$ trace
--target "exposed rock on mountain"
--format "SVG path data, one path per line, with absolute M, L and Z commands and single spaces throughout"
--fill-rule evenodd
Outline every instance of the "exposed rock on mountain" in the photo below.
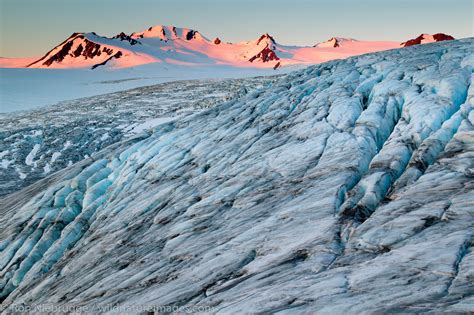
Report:
M 267 63 L 271 61 L 277 61 L 281 59 L 276 55 L 275 50 L 276 50 L 275 41 L 272 36 L 271 37 L 268 33 L 264 34 L 258 39 L 256 43 L 256 47 L 263 47 L 263 48 L 251 57 L 250 56 L 249 61 L 252 63 L 258 61 L 263 63 Z
M 101 65 L 106 65 L 111 68 L 123 68 L 152 63 L 160 63 L 172 65 L 189 65 L 202 66 L 219 64 L 235 67 L 244 67 L 277 68 L 291 65 L 312 64 L 378 51 L 427 43 L 453 39 L 453 37 L 441 33 L 433 35 L 423 34 L 416 38 L 403 43 L 384 41 L 361 41 L 349 38 L 333 37 L 328 40 L 309 47 L 288 46 L 277 43 L 273 37 L 267 33 L 263 34 L 256 40 L 237 43 L 224 43 L 217 37 L 213 40 L 209 40 L 196 30 L 171 26 L 157 25 L 140 32 L 135 32 L 129 35 L 122 32 L 111 38 L 101 37 L 94 33 L 76 33 L 35 62 L 30 62 L 29 67 L 44 68 L 96 68 Z M 0 67 L 21 67 L 27 64 L 26 59 L 18 59 L 0 58 Z
M 313 47 L 328 48 L 335 48 L 340 47 L 342 43 L 347 42 L 352 42 L 356 41 L 354 39 L 337 37 L 333 37 L 328 40 L 324 42 L 319 43 L 313 46 Z
M 250 58 L 249 61 L 252 62 L 258 60 L 265 63 L 266 62 L 267 62 L 280 59 L 276 54 L 272 48 L 267 45 L 267 46 L 255 55 Z
M 94 33 L 79 33 L 75 34 L 38 60 L 30 64 L 30 67 L 49 68 L 96 68 L 101 65 L 105 65 L 110 68 L 123 68 L 152 63 L 160 63 L 172 65 L 193 65 L 197 66 L 214 65 L 226 65 L 234 67 L 244 67 L 277 68 L 290 65 L 319 63 L 329 60 L 399 47 L 399 42 L 380 42 L 358 41 L 341 38 L 333 38 L 327 42 L 318 44 L 313 47 L 306 47 L 288 46 L 277 43 L 273 37 L 267 33 L 254 40 L 237 43 L 223 43 L 218 37 L 213 40 L 208 40 L 197 31 L 187 28 L 180 28 L 173 26 L 156 25 L 140 32 L 135 32 L 129 35 L 122 32 L 111 38 L 98 36 Z M 0 62 L 1 66 L 13 67 L 27 63 L 3 58 Z M 331 47 L 340 48 L 330 55 L 326 49 Z M 90 51 L 84 55 L 86 46 Z
M 449 40 L 454 40 L 455 38 L 449 35 L 447 35 L 442 33 L 438 33 L 433 35 L 427 34 L 422 34 L 416 38 L 415 39 L 411 39 L 407 41 L 400 44 L 401 46 L 405 47 L 422 44 L 442 41 Z
M 174 26 L 157 25 L 148 28 L 147 30 L 140 32 L 136 32 L 131 34 L 132 38 L 140 39 L 141 38 L 157 38 L 163 40 L 161 41 L 166 41 L 179 39 L 186 40 L 199 39 L 203 39 L 199 32 L 191 29 L 185 28 L 178 28 Z
M 132 45 L 136 45 L 134 44 L 140 43 L 138 41 L 132 38 L 131 37 L 131 36 L 125 34 L 125 33 L 122 32 L 113 37 L 115 39 L 120 39 L 122 41 L 127 41 Z
M 258 45 L 263 41 L 267 43 L 268 44 L 274 44 L 276 43 L 273 37 L 267 33 L 262 35 L 261 36 L 257 41 L 257 45 Z
M 71 64 L 72 66 L 77 65 L 79 66 L 84 63 L 93 65 L 92 67 L 105 63 L 112 58 L 119 58 L 123 53 L 115 47 L 113 47 L 95 42 L 94 40 L 97 36 L 92 33 L 87 34 L 79 33 L 73 33 L 68 39 L 47 53 L 45 56 L 29 65 L 27 66 L 32 68 L 43 67 L 49 67 L 58 64 Z M 135 43 L 129 42 L 132 46 Z

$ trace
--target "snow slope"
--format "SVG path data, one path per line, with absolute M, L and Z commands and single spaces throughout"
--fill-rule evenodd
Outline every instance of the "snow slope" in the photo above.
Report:
M 109 68 L 123 68 L 152 63 L 163 63 L 169 65 L 192 65 L 197 66 L 224 65 L 236 67 L 253 67 L 274 68 L 296 64 L 312 64 L 339 58 L 344 58 L 355 55 L 400 47 L 400 43 L 396 42 L 362 41 L 351 40 L 340 38 L 333 38 L 326 42 L 318 44 L 312 47 L 302 47 L 282 45 L 276 42 L 271 35 L 265 34 L 254 40 L 232 43 L 207 39 L 197 31 L 187 28 L 179 28 L 172 26 L 157 25 L 140 32 L 135 32 L 129 35 L 121 33 L 111 38 L 99 36 L 95 33 L 75 33 L 38 60 L 27 66 L 31 68 L 96 68 L 105 66 Z
M 0 68 L 21 68 L 26 67 L 37 60 L 41 58 L 40 57 L 36 57 L 18 58 L 10 58 L 0 57 Z
M 270 86 L 196 114 L 158 126 L 152 134 L 144 134 L 113 144 L 91 157 L 3 199 L 0 220 L 0 265 L 2 306 L 14 311 L 14 305 L 34 306 L 43 303 L 86 307 L 101 306 L 209 306 L 213 313 L 308 313 L 329 314 L 454 312 L 473 313 L 474 289 L 472 282 L 474 271 L 473 233 L 474 219 L 474 138 L 473 39 L 412 47 L 329 62 L 289 74 Z

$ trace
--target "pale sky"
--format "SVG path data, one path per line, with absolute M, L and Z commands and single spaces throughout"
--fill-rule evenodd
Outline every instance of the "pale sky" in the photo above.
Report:
M 417 36 L 422 33 L 446 33 L 458 38 L 473 37 L 474 0 L 298 0 L 170 0 L 166 1 L 154 0 L 0 0 L 0 57 L 21 57 L 42 55 L 61 42 L 74 32 L 94 32 L 104 36 L 112 36 L 122 31 L 126 33 L 143 30 L 153 25 L 161 24 L 193 28 L 209 38 L 219 37 L 224 41 L 234 42 L 254 39 L 267 32 L 274 36 L 278 43 L 290 45 L 311 45 L 334 36 L 347 37 L 366 40 L 384 40 L 403 41 Z

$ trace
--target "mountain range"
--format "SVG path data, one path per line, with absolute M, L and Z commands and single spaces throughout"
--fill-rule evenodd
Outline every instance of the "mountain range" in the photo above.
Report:
M 187 28 L 180 28 L 173 26 L 156 25 L 145 30 L 128 35 L 122 32 L 110 38 L 98 35 L 94 32 L 88 33 L 74 33 L 40 58 L 19 59 L 15 58 L 0 58 L 0 67 L 57 68 L 88 68 L 95 69 L 99 67 L 116 68 L 124 68 L 153 63 L 160 63 L 174 65 L 204 66 L 209 65 L 227 65 L 238 67 L 271 68 L 277 69 L 282 66 L 301 64 L 313 64 L 373 52 L 438 41 L 455 39 L 451 36 L 441 33 L 433 35 L 422 34 L 416 38 L 401 43 L 393 41 L 363 41 L 350 38 L 333 37 L 324 42 L 317 43 L 312 46 L 295 46 L 283 45 L 277 42 L 274 37 L 266 33 L 253 40 L 236 43 L 225 42 L 217 37 L 211 40 L 202 35 L 199 31 Z

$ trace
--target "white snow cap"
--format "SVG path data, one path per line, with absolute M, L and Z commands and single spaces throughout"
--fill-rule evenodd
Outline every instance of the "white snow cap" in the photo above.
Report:
M 353 42 L 357 40 L 350 38 L 336 37 L 332 37 L 326 41 L 319 43 L 313 46 L 315 47 L 326 48 L 330 47 L 332 48 L 339 47 L 342 43 L 349 42 Z
M 202 35 L 197 31 L 187 28 L 179 28 L 174 26 L 156 25 L 150 27 L 146 30 L 141 32 L 135 32 L 131 34 L 131 37 L 135 39 L 144 38 L 158 38 L 165 41 L 170 40 L 183 39 L 181 40 L 203 39 Z

